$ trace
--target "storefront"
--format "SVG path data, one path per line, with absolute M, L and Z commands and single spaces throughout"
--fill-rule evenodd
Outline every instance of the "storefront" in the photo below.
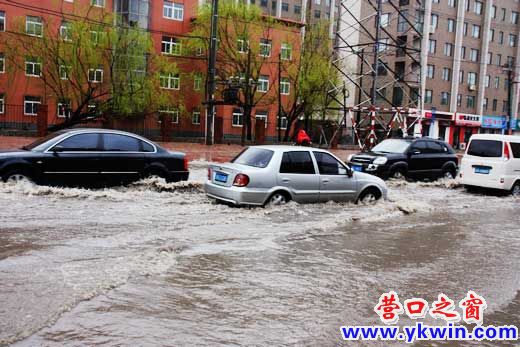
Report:
M 451 132 L 450 130 L 453 125 L 454 117 L 454 113 L 450 112 L 435 111 L 424 111 L 423 130 L 423 136 L 428 136 L 432 138 L 437 138 L 445 140 L 446 142 L 450 142 L 450 136 Z
M 482 116 L 482 122 L 481 129 L 480 133 L 499 134 L 505 134 L 507 127 L 507 116 Z
M 457 113 L 455 115 L 455 123 L 451 130 L 451 139 L 450 144 L 456 149 L 465 149 L 466 145 L 469 141 L 471 135 L 478 133 L 479 129 L 482 124 L 482 116 L 480 115 Z
M 511 129 L 516 133 L 520 132 L 520 119 L 515 119 L 511 120 Z

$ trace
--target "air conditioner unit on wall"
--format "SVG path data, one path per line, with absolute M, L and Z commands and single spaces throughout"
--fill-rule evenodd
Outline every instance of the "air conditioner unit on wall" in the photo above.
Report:
M 475 91 L 476 89 L 476 85 L 472 84 L 468 86 L 469 91 Z

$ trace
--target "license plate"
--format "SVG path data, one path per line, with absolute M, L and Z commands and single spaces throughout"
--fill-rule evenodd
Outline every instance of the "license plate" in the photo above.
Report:
M 490 173 L 490 169 L 489 168 L 475 167 L 475 173 L 480 174 L 488 174 Z
M 216 172 L 215 177 L 215 181 L 219 182 L 226 183 L 228 178 L 228 175 L 220 172 Z
M 353 165 L 352 164 L 352 169 L 355 171 L 362 172 L 362 168 L 361 166 Z

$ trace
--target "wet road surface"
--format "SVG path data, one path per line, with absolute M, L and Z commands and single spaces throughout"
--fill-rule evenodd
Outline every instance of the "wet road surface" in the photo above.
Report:
M 423 183 L 390 182 L 390 201 L 371 206 L 330 203 L 313 205 L 290 204 L 274 208 L 235 208 L 213 204 L 199 189 L 206 173 L 203 162 L 193 168 L 193 183 L 171 184 L 150 180 L 128 187 L 93 191 L 17 185 L 0 185 L 0 345 L 29 346 L 397 346 L 404 343 L 342 343 L 339 326 L 381 324 L 373 309 L 383 291 L 396 290 L 402 299 L 421 297 L 432 303 L 441 291 L 457 302 L 471 289 L 488 299 L 483 324 L 520 324 L 520 201 L 513 198 L 466 193 L 451 182 Z M 423 343 L 416 346 L 509 346 L 513 343 Z M 403 317 L 399 324 L 413 324 Z M 424 323 L 438 324 L 431 318 Z

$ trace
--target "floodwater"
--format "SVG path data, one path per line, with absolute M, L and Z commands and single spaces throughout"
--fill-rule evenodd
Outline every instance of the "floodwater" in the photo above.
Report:
M 290 204 L 274 208 L 236 208 L 214 204 L 205 197 L 200 188 L 206 173 L 203 162 L 192 165 L 193 182 L 177 184 L 148 180 L 129 187 L 99 190 L 49 188 L 22 184 L 0 186 L 0 345 L 32 346 L 346 346 L 341 340 L 339 326 L 382 324 L 373 309 L 382 293 L 394 289 L 402 299 L 424 297 L 430 304 L 443 292 L 458 303 L 470 289 L 487 298 L 488 307 L 484 315 L 484 325 L 520 324 L 520 201 L 510 197 L 469 194 L 452 182 L 420 183 L 390 182 L 390 201 L 371 206 L 330 203 L 311 205 Z M 354 342 L 347 346 L 384 346 L 404 344 L 383 342 L 364 343 Z M 501 343 L 464 343 L 460 346 L 497 346 Z M 451 342 L 427 346 L 459 346 Z M 412 323 L 403 317 L 399 324 Z M 438 324 L 432 318 L 425 323 Z

